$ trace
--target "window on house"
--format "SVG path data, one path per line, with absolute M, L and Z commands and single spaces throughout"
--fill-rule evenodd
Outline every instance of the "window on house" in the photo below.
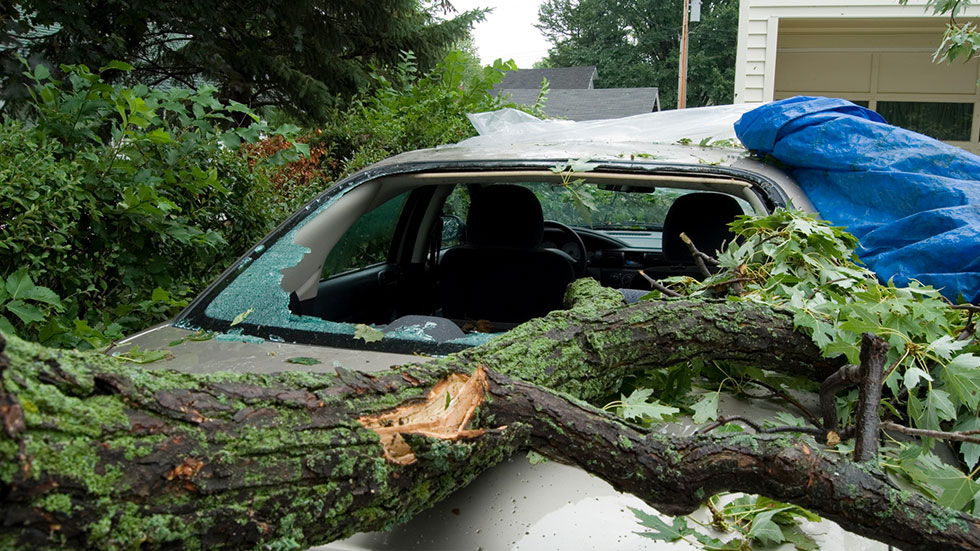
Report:
M 888 123 L 918 132 L 940 140 L 951 141 L 970 141 L 971 125 L 974 103 L 957 103 L 894 101 L 877 101 L 876 111 L 884 117 Z

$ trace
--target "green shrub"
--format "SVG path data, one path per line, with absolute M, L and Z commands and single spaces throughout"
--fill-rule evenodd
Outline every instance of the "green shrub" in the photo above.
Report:
M 213 98 L 214 88 L 150 90 L 145 87 L 110 86 L 85 66 L 65 66 L 66 82 L 53 80 L 44 65 L 29 74 L 36 111 L 30 121 L 3 120 L 0 124 L 0 237 L 0 277 L 29 273 L 31 284 L 51 291 L 60 301 L 37 314 L 20 315 L 6 306 L 6 329 L 51 345 L 72 346 L 87 343 L 95 345 L 168 316 L 271 228 L 283 207 L 270 186 L 266 169 L 252 167 L 238 149 L 243 142 L 254 142 L 264 135 L 283 133 L 271 130 L 241 104 L 224 105 Z M 273 163 L 297 157 L 297 148 L 287 148 L 266 160 Z M 106 69 L 129 69 L 120 63 Z
M 403 60 L 388 78 L 376 72 L 372 74 L 377 84 L 374 92 L 356 99 L 346 108 L 335 111 L 329 124 L 318 134 L 310 137 L 310 145 L 323 151 L 321 166 L 328 178 L 339 179 L 371 164 L 398 153 L 460 141 L 476 134 L 465 114 L 518 106 L 503 103 L 490 93 L 493 86 L 501 81 L 507 71 L 516 69 L 514 62 L 497 60 L 491 65 L 474 70 L 475 61 L 464 52 L 453 51 L 430 73 L 419 75 L 412 54 L 404 54 Z

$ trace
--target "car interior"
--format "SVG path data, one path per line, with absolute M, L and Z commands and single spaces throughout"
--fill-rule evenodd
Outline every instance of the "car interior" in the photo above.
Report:
M 498 332 L 561 307 L 566 285 L 580 277 L 593 277 L 605 286 L 618 289 L 632 302 L 651 290 L 640 270 L 656 280 L 672 276 L 702 277 L 680 233 L 688 235 L 700 251 L 713 253 L 734 237 L 727 225 L 739 215 L 767 211 L 765 197 L 750 184 L 728 176 L 633 174 L 588 172 L 583 183 L 543 169 L 510 171 L 423 173 L 385 177 L 356 186 L 296 233 L 295 242 L 311 250 L 297 265 L 283 270 L 282 289 L 290 294 L 290 312 L 331 321 L 372 324 L 387 332 L 423 323 L 428 337 L 451 341 L 471 331 Z

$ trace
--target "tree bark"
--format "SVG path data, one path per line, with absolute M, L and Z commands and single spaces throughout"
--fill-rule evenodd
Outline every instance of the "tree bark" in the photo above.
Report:
M 526 324 L 485 345 L 451 357 L 371 375 L 341 370 L 335 375 L 303 373 L 195 375 L 126 365 L 101 355 L 53 350 L 13 339 L 0 359 L 0 549 L 248 549 L 272 544 L 310 546 L 364 531 L 380 530 L 402 522 L 456 490 L 515 451 L 528 447 L 561 461 L 576 464 L 669 514 L 689 512 L 712 494 L 726 490 L 753 492 L 800 504 L 851 529 L 907 549 L 974 549 L 980 546 L 979 520 L 894 488 L 878 476 L 821 450 L 810 438 L 736 434 L 668 438 L 643 432 L 581 402 L 611 395 L 630 372 L 701 358 L 749 362 L 763 368 L 823 378 L 840 364 L 822 359 L 808 337 L 794 332 L 791 315 L 748 303 L 669 301 L 617 306 L 618 298 L 587 282 L 571 290 L 572 308 Z

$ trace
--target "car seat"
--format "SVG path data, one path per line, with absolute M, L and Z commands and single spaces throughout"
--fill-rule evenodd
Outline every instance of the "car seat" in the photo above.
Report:
M 520 323 L 561 308 L 566 287 L 575 279 L 574 260 L 562 251 L 540 247 L 544 234 L 542 209 L 536 197 L 529 189 L 510 185 L 496 185 L 483 188 L 475 188 L 467 217 L 465 244 L 446 250 L 441 260 L 441 294 L 442 316 L 456 320 L 484 320 L 503 323 Z
M 664 220 L 662 238 L 662 249 L 665 258 L 670 261 L 687 264 L 694 264 L 690 250 L 680 237 L 680 233 L 685 233 L 700 251 L 710 255 L 715 255 L 725 242 L 731 242 L 735 236 L 728 226 L 739 215 L 745 214 L 735 197 L 718 193 L 697 192 L 678 197 L 670 207 Z

